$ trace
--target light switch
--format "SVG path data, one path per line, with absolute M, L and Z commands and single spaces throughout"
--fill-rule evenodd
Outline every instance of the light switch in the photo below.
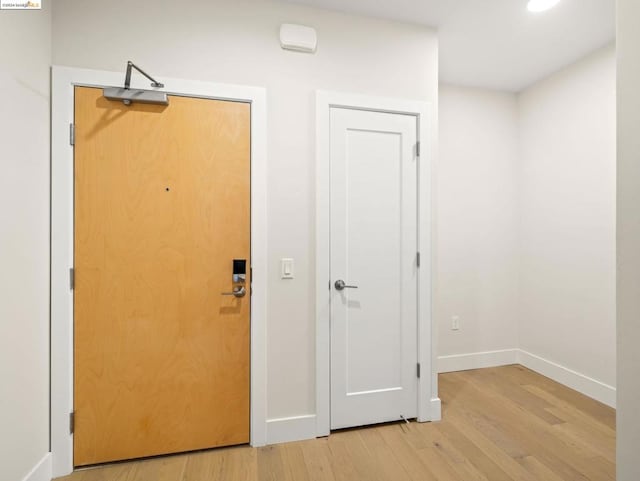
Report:
M 282 279 L 294 279 L 294 260 L 291 258 L 281 258 L 281 275 Z

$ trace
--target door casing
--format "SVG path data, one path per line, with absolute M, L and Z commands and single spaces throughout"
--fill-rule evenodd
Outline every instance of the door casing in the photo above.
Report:
M 117 86 L 123 83 L 123 73 L 54 66 L 52 70 L 52 121 L 51 216 L 51 449 L 53 465 L 53 477 L 65 476 L 73 471 L 73 435 L 70 431 L 69 416 L 73 409 L 73 292 L 70 287 L 70 269 L 73 265 L 73 217 L 74 205 L 73 148 L 70 141 L 70 129 L 74 116 L 74 86 L 98 87 Z M 266 91 L 262 88 L 165 78 L 161 80 L 168 86 L 158 90 L 177 95 L 212 99 L 251 102 L 251 246 L 253 275 L 251 305 L 251 327 L 250 442 L 253 447 L 266 444 L 266 300 L 267 239 L 266 182 L 267 170 Z M 136 77 L 132 82 L 132 88 L 149 88 L 147 81 Z
M 316 257 L 315 261 L 316 275 L 316 436 L 326 436 L 330 434 L 330 292 L 330 195 L 330 108 L 337 108 L 363 110 L 411 115 L 416 117 L 420 147 L 418 170 L 418 245 L 421 259 L 418 274 L 418 360 L 421 367 L 421 375 L 418 381 L 418 422 L 441 420 L 441 403 L 438 397 L 434 327 L 432 319 L 432 266 L 433 262 L 432 237 L 434 233 L 432 207 L 435 144 L 431 135 L 434 129 L 436 114 L 433 105 L 426 102 L 370 96 L 329 91 L 316 91 Z

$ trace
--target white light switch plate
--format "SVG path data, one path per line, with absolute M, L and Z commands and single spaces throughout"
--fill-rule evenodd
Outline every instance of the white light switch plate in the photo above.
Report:
M 294 279 L 294 260 L 291 258 L 281 258 L 281 279 Z

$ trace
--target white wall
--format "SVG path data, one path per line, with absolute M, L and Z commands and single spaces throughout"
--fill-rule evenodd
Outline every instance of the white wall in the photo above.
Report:
M 0 319 L 0 478 L 4 481 L 21 481 L 49 452 L 49 280 L 49 69 L 51 54 L 51 15 L 48 2 L 44 2 L 44 9 L 39 11 L 0 11 L 0 91 L 3 96 L 0 119 L 0 157 L 3 169 L 0 181 Z
M 520 213 L 520 253 L 519 344 L 521 349 L 611 386 L 615 386 L 616 367 L 615 344 L 615 154 L 615 49 L 610 45 L 525 90 L 518 96 L 520 149 L 519 197 Z
M 635 481 L 640 479 L 640 463 L 638 459 L 638 449 L 640 445 L 640 351 L 640 231 L 640 138 L 638 131 L 640 124 L 640 28 L 640 3 L 636 0 L 618 0 L 617 48 L 618 52 L 617 76 L 618 96 L 618 142 L 617 219 L 618 237 L 617 241 L 618 283 L 617 287 L 618 331 L 618 394 L 617 425 L 617 480 L 622 481 Z
M 449 371 L 518 362 L 609 404 L 615 405 L 615 125 L 615 52 L 613 44 L 595 52 L 516 95 L 471 88 L 444 86 L 440 88 L 440 128 L 437 207 L 436 318 L 438 326 L 439 371 Z M 452 315 L 459 316 L 460 330 L 452 331 Z
M 232 1 L 198 0 L 190 2 L 123 1 L 89 1 L 55 0 L 53 16 L 53 64 L 123 71 L 127 60 L 132 60 L 160 80 L 165 76 L 267 87 L 269 109 L 268 252 L 270 263 L 268 294 L 268 418 L 277 418 L 315 413 L 315 397 L 314 242 L 315 179 L 314 174 L 314 93 L 317 88 L 437 102 L 437 42 L 435 33 L 426 28 L 330 12 L 297 5 L 264 1 Z M 317 54 L 311 55 L 282 51 L 278 39 L 279 25 L 285 22 L 305 24 L 317 28 L 319 43 Z M 283 257 L 294 257 L 296 264 L 296 280 L 283 282 L 279 278 L 279 260 Z
M 439 103 L 440 107 L 437 215 L 437 244 L 435 313 L 438 329 L 438 351 L 440 371 L 475 366 L 476 358 L 454 360 L 446 357 L 517 348 L 518 222 L 517 180 L 518 166 L 518 132 L 516 95 L 481 89 L 441 86 Z M 451 331 L 453 314 L 459 316 L 460 330 Z

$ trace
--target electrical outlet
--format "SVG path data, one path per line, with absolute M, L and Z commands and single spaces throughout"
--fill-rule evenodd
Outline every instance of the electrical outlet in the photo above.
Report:
M 451 328 L 453 330 L 459 330 L 460 328 L 459 316 L 455 315 L 453 315 L 451 319 L 452 323 Z

